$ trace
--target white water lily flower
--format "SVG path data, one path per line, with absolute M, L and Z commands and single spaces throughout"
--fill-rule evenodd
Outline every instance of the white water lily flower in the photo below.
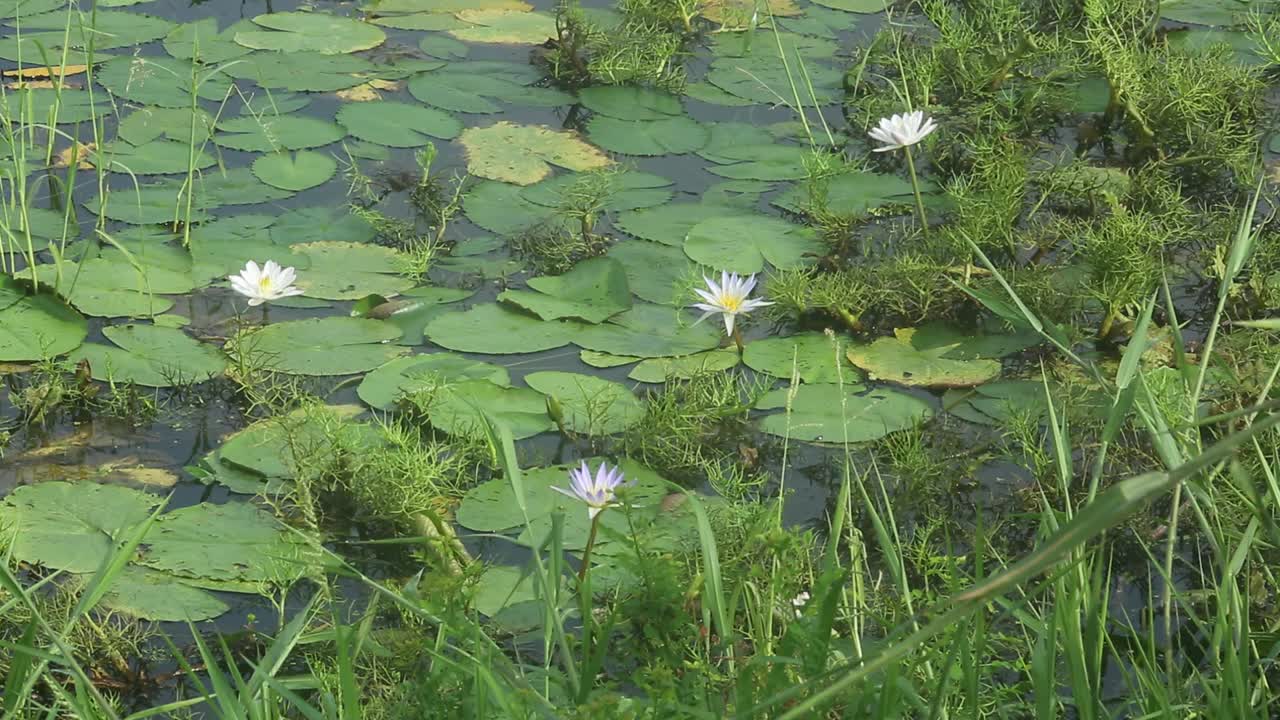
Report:
M 303 290 L 293 286 L 296 276 L 294 267 L 282 268 L 276 261 L 268 260 L 261 269 L 253 260 L 247 262 L 244 269 L 237 275 L 228 276 L 232 288 L 238 293 L 248 298 L 248 305 L 255 306 L 286 297 L 303 294 Z
M 791 601 L 797 618 L 802 617 L 802 610 L 809 601 L 810 599 L 810 594 L 806 591 L 802 591 Z
M 756 285 L 756 276 L 752 275 L 744 278 L 735 273 L 722 272 L 720 284 L 705 276 L 706 290 L 695 288 L 694 292 L 707 302 L 694 304 L 691 306 L 704 311 L 697 323 L 714 314 L 722 314 L 728 336 L 733 336 L 735 319 L 738 314 L 746 314 L 758 308 L 774 304 L 773 302 L 756 299 L 752 299 L 748 297 Z
M 611 467 L 603 461 L 594 476 L 584 460 L 580 467 L 570 471 L 570 488 L 566 489 L 554 486 L 550 488 L 587 504 L 589 517 L 592 520 L 606 508 L 615 506 L 615 492 L 617 488 L 626 484 L 621 468 Z
M 873 152 L 885 152 L 915 145 L 938 128 L 932 118 L 926 118 L 922 111 L 918 110 L 900 115 L 896 114 L 889 118 L 882 118 L 879 122 L 879 126 L 869 131 L 871 137 L 882 144 L 881 147 L 874 148 Z

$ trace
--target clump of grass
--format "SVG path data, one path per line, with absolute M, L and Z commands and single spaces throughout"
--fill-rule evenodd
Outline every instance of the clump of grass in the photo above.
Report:
M 104 386 L 96 383 L 90 377 L 87 363 L 75 364 L 65 360 L 50 359 L 37 362 L 28 373 L 9 375 L 9 401 L 19 410 L 22 425 L 49 425 L 65 419 L 79 420 L 91 417 L 100 417 L 126 421 L 135 427 L 146 425 L 156 417 L 161 406 L 156 393 L 149 393 L 132 383 L 111 381 Z
M 614 25 L 603 25 L 592 20 L 580 7 L 578 0 L 559 0 L 556 10 L 557 37 L 551 50 L 545 54 L 544 61 L 556 82 L 569 87 L 579 87 L 592 84 L 644 84 L 679 92 L 685 81 L 685 70 L 681 61 L 692 19 L 689 0 L 626 0 L 619 5 L 621 20 Z
M 607 203 L 618 190 L 619 169 L 608 169 L 583 173 L 559 191 L 553 215 L 551 219 L 511 239 L 514 252 L 529 261 L 538 272 L 557 274 L 566 272 L 582 259 L 602 255 L 609 245 L 609 239 L 596 231 L 596 225 L 606 211 Z

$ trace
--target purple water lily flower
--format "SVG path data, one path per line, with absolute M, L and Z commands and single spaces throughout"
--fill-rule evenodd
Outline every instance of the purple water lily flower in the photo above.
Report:
M 617 467 L 610 467 L 607 462 L 602 462 L 594 476 L 584 460 L 580 467 L 570 471 L 570 488 L 566 489 L 553 486 L 552 489 L 583 502 L 588 506 L 589 519 L 594 520 L 597 515 L 605 509 L 617 505 L 615 501 L 615 492 L 618 487 L 632 484 L 625 481 L 621 469 Z

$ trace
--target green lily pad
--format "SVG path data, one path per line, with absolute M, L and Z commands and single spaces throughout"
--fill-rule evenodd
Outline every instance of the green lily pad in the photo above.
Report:
M 835 9 L 853 13 L 872 14 L 881 12 L 888 8 L 896 0 L 813 0 L 816 4 Z
M 391 297 L 414 286 L 413 280 L 398 274 L 403 262 L 399 252 L 391 248 L 369 244 L 334 241 L 321 241 L 290 246 L 293 253 L 307 258 L 307 271 L 299 276 L 296 284 L 307 297 L 334 300 L 354 300 L 371 293 Z
M 180 60 L 195 60 L 208 65 L 217 65 L 243 56 L 249 53 L 250 49 L 235 42 L 235 33 L 256 29 L 255 25 L 249 20 L 239 20 L 220 32 L 217 18 L 206 17 L 174 27 L 164 38 L 163 46 L 170 55 Z
M 853 172 L 834 176 L 821 185 L 822 196 L 819 207 L 828 212 L 851 215 L 862 215 L 872 209 L 893 203 L 907 205 L 914 202 L 912 187 L 909 182 L 896 176 L 864 172 Z M 807 191 L 798 186 L 781 194 L 772 204 L 799 214 L 806 214 L 812 211 Z M 925 180 L 921 186 L 922 193 L 934 192 L 937 186 Z
M 448 30 L 449 34 L 462 41 L 478 43 L 538 45 L 557 36 L 556 20 L 552 16 L 536 12 L 483 9 L 469 9 L 455 13 L 456 17 L 467 23 L 466 27 Z
M 468 219 L 477 226 L 503 236 L 515 235 L 541 224 L 555 215 L 552 208 L 530 202 L 522 197 L 522 186 L 496 181 L 483 181 L 473 184 L 463 197 L 463 208 Z
M 384 101 L 373 103 L 346 103 L 338 112 L 337 119 L 353 136 L 371 142 L 391 147 L 415 147 L 425 145 L 433 138 L 452 139 L 462 132 L 462 124 L 451 115 L 437 109 L 392 101 Z
M 53 295 L 44 292 L 27 296 L 14 280 L 0 275 L 0 362 L 21 362 L 42 360 L 55 357 L 73 350 L 82 343 L 87 334 L 87 324 L 85 319 Z
M 691 118 L 679 117 L 640 121 L 622 120 L 601 115 L 592 118 L 587 127 L 588 139 L 606 150 L 626 155 L 651 156 L 691 153 L 701 148 L 709 139 L 709 132 L 706 127 Z
M 231 606 L 204 590 L 193 587 L 170 575 L 140 567 L 128 566 L 113 579 L 102 601 L 104 605 L 115 611 L 143 620 L 166 622 L 196 622 L 217 617 L 228 611 Z
M 297 150 L 324 146 L 342 139 L 346 133 L 337 124 L 305 115 L 264 115 L 231 117 L 218 123 L 218 132 L 213 141 L 222 147 L 252 152 L 273 152 L 283 150 Z
M 723 206 L 700 203 L 672 203 L 656 207 L 636 209 L 620 213 L 614 223 L 616 227 L 635 237 L 677 247 L 682 246 L 691 229 L 700 222 L 716 218 L 729 218 L 742 214 L 739 210 Z
M 121 256 L 104 256 L 79 263 L 65 261 L 61 263 L 61 280 L 59 290 L 73 306 L 85 314 L 104 317 L 143 316 L 164 313 L 172 307 L 174 302 L 160 295 L 188 293 L 196 287 L 190 273 L 152 266 L 143 266 L 141 272 Z M 51 263 L 22 271 L 24 276 L 34 275 L 43 284 L 53 285 L 59 279 L 59 266 Z
M 656 89 L 637 86 L 609 85 L 586 87 L 579 92 L 579 100 L 583 105 L 594 113 L 621 120 L 638 121 L 654 121 L 683 116 L 684 112 L 679 97 Z
M 679 305 L 685 303 L 689 295 L 688 288 L 691 280 L 698 278 L 697 269 L 680 248 L 639 240 L 618 242 L 608 250 L 606 255 L 621 262 L 625 270 L 631 291 L 638 297 L 648 302 L 663 305 Z
M 68 46 L 75 49 L 85 49 L 92 40 L 95 51 L 101 51 L 142 45 L 162 38 L 175 27 L 175 23 L 155 16 L 135 12 L 112 10 L 98 10 L 94 12 L 52 12 L 22 19 L 23 34 L 39 35 L 40 31 L 50 31 L 55 34 L 45 46 L 54 58 L 58 55 L 65 33 L 70 42 Z M 27 61 L 41 57 L 41 53 L 36 52 L 23 55 Z
M 742 357 L 744 364 L 756 371 L 778 378 L 791 379 L 794 369 L 802 382 L 832 384 L 857 382 L 863 378 L 862 373 L 849 364 L 845 354 L 848 344 L 841 338 L 838 342 L 819 333 L 807 333 L 788 337 L 777 337 L 754 341 L 745 346 Z
M 371 425 L 346 421 L 362 411 L 359 405 L 340 405 L 311 407 L 258 421 L 228 436 L 218 450 L 220 462 L 228 466 L 257 474 L 260 481 L 296 478 L 298 462 L 296 452 L 308 457 L 329 455 L 336 451 L 337 443 L 349 440 L 344 435 L 349 433 L 359 437 L 359 444 L 375 449 L 382 444 L 376 431 Z
M 143 105 L 174 108 L 182 107 L 191 108 L 193 72 L 190 62 L 161 57 L 119 56 L 106 61 L 95 71 L 94 78 L 116 96 Z M 231 80 L 221 73 L 197 69 L 194 73 L 198 81 L 194 89 L 195 97 L 219 102 L 230 92 Z
M 987 332 L 983 330 L 965 331 L 942 322 L 931 322 L 916 328 L 910 339 L 912 346 L 923 351 L 941 351 L 944 358 L 963 360 L 982 358 L 1000 358 L 1044 342 L 1041 336 L 1029 327 L 1016 332 Z
M 213 124 L 212 116 L 202 109 L 197 110 L 194 117 L 191 108 L 171 108 L 143 107 L 134 110 L 121 120 L 117 129 L 117 138 L 133 145 L 141 146 L 160 139 L 175 141 L 185 146 L 190 142 L 201 144 L 211 137 Z
M 158 139 L 137 146 L 121 141 L 111 143 L 83 158 L 95 165 L 111 171 L 139 175 L 186 173 L 189 166 L 197 170 L 202 170 L 216 165 L 216 158 L 202 150 L 192 153 L 188 143 L 169 139 Z
M 763 33 L 757 33 L 754 48 L 768 48 L 770 58 L 753 59 L 749 57 L 722 57 L 715 59 L 705 77 L 706 81 L 727 93 L 757 104 L 773 104 L 779 102 L 778 90 L 786 92 L 796 75 L 788 76 L 786 67 L 778 60 L 776 48 Z M 805 62 L 807 84 L 802 96 L 807 105 L 817 104 L 823 105 L 838 101 L 843 72 L 811 60 Z M 800 59 L 793 49 L 787 49 L 793 74 Z M 789 38 L 812 39 L 787 34 Z M 812 86 L 812 96 L 808 90 Z
M 709 172 L 722 177 L 740 180 L 776 181 L 801 179 L 806 178 L 805 159 L 809 151 L 798 146 L 773 144 L 753 145 L 744 144 L 720 149 L 714 153 L 707 152 L 705 146 L 699 154 L 721 164 L 707 168 Z
M 849 360 L 869 373 L 871 377 L 907 385 L 930 387 L 963 387 L 981 384 L 997 377 L 1001 370 L 1001 362 L 988 359 L 975 359 L 963 360 L 944 357 L 953 347 L 949 345 L 927 349 L 917 348 L 912 342 L 915 329 L 898 329 L 893 337 L 880 338 L 870 344 L 851 347 L 848 352 Z
M 1161 17 L 1168 20 L 1201 25 L 1228 26 L 1242 21 L 1254 9 L 1264 10 L 1264 3 L 1245 0 L 1165 0 L 1159 6 Z
M 760 426 L 763 431 L 772 435 L 811 442 L 839 444 L 871 441 L 897 431 L 910 428 L 932 416 L 930 404 L 914 396 L 885 388 L 870 389 L 861 385 L 845 385 L 843 395 L 839 385 L 821 384 L 804 384 L 797 388 L 782 388 L 770 391 L 755 406 L 760 410 L 783 410 L 790 402 L 791 414 L 780 412 L 761 418 Z M 794 398 L 789 401 L 789 395 L 794 391 Z
M 630 371 L 628 378 L 641 382 L 654 383 L 662 383 L 674 379 L 687 379 L 711 373 L 722 372 L 736 367 L 740 359 L 736 348 L 724 348 L 685 356 L 652 358 L 643 360 Z
M 112 112 L 111 104 L 100 101 L 94 102 L 87 91 L 68 88 L 63 88 L 60 93 L 53 88 L 24 88 L 5 91 L 3 109 L 8 118 L 28 117 L 37 122 L 51 124 L 71 124 L 80 123 L 108 115 Z M 0 146 L 0 155 L 4 147 Z
M 0 521 L 12 536 L 10 550 L 15 558 L 30 563 L 39 563 L 50 569 L 81 573 L 97 572 L 127 531 L 144 521 L 165 501 L 162 497 L 121 486 L 53 481 L 17 487 L 4 500 L 0 508 Z
M 357 388 L 357 393 L 364 402 L 379 410 L 392 410 L 402 397 L 411 393 L 447 384 L 471 380 L 485 380 L 500 386 L 510 386 L 510 375 L 504 367 L 475 360 L 449 352 L 438 352 L 425 355 L 417 355 L 398 358 L 368 373 Z
M 712 218 L 698 223 L 690 229 L 684 243 L 684 252 L 694 261 L 717 270 L 747 274 L 763 271 L 765 261 L 780 269 L 789 269 L 809 264 L 825 253 L 825 248 L 812 230 L 780 219 L 762 215 L 740 214 L 732 217 Z
M 294 532 L 283 527 L 275 517 L 247 503 L 235 502 L 221 505 L 204 503 L 175 510 L 160 517 L 147 537 L 148 549 L 140 561 L 142 565 L 177 576 L 223 581 L 286 584 L 312 571 L 316 564 L 316 556 Z
M 378 233 L 367 219 L 351 213 L 347 207 L 339 205 L 295 208 L 284 212 L 269 226 L 268 233 L 274 241 L 280 244 L 293 244 L 327 240 L 337 237 L 349 242 L 362 243 L 372 241 Z
M 234 36 L 235 41 L 243 46 L 255 49 L 288 52 L 311 51 L 327 54 L 345 54 L 373 48 L 385 42 L 385 33 L 378 27 L 356 20 L 330 15 L 320 12 L 274 12 L 255 16 L 251 21 L 267 30 L 237 32 Z
M 610 169 L 597 172 L 577 173 L 558 176 L 525 188 L 520 193 L 522 198 L 536 204 L 551 208 L 558 209 L 566 204 L 566 198 L 582 197 L 585 188 L 590 188 L 586 192 L 600 197 L 599 210 L 605 212 L 620 212 L 661 205 L 672 198 L 671 179 L 650 173 L 635 171 L 614 172 Z
M 447 384 L 432 392 L 424 407 L 433 426 L 451 435 L 483 438 L 485 431 L 485 417 L 508 426 L 515 439 L 522 439 L 555 429 L 555 425 L 547 415 L 545 396 L 531 389 L 510 387 L 482 379 Z
M 240 334 L 228 342 L 228 350 L 235 359 L 237 352 L 247 356 L 246 361 L 255 366 L 287 374 L 322 376 L 345 375 L 368 371 L 406 352 L 406 348 L 388 343 L 400 336 L 400 330 L 389 324 L 374 320 L 345 317 L 326 317 L 276 323 Z
M 625 385 L 593 376 L 567 372 L 543 371 L 528 374 L 523 378 L 531 388 L 555 399 L 563 412 L 563 422 L 566 429 L 582 434 L 614 434 L 624 431 L 644 417 L 645 407 Z
M 631 309 L 601 324 L 586 326 L 572 337 L 573 342 L 583 348 L 612 354 L 644 358 L 687 355 L 718 347 L 720 340 L 719 330 L 711 323 L 693 324 L 687 313 L 667 307 L 637 302 Z
M 287 90 L 297 92 L 331 92 L 353 87 L 367 81 L 367 75 L 377 69 L 371 62 L 363 58 L 347 55 L 328 55 L 318 52 L 256 52 L 238 59 L 236 63 L 230 64 L 223 71 L 234 77 L 252 81 L 265 88 Z
M 203 382 L 221 374 L 226 366 L 225 359 L 217 349 L 199 342 L 177 329 L 152 325 L 129 324 L 103 328 L 103 333 L 116 347 L 94 343 L 84 344 L 71 355 L 71 361 L 87 360 L 94 379 L 115 382 L 126 382 L 149 387 L 170 387 Z
M 593 323 L 600 323 L 632 306 L 630 291 L 622 264 L 611 258 L 591 258 L 580 262 L 564 275 L 529 278 L 527 284 L 536 291 L 508 290 L 498 295 L 498 300 L 512 304 L 533 313 L 544 320 L 574 318 Z
M 304 150 L 292 153 L 280 152 L 264 156 L 255 160 L 252 166 L 253 173 L 266 184 L 289 191 L 301 191 L 322 185 L 336 174 L 337 164 L 333 157 L 324 153 Z
M 475 306 L 467 310 L 443 313 L 428 323 L 424 329 L 426 339 L 442 347 L 455 351 L 494 354 L 530 353 L 564 346 L 576 337 L 583 325 L 560 320 L 547 321 L 492 303 Z
M 469 128 L 461 134 L 460 141 L 466 151 L 469 173 L 482 177 L 522 185 L 529 185 L 545 178 L 551 173 L 551 165 L 581 171 L 605 167 L 612 162 L 600 150 L 582 141 L 573 133 L 540 126 L 518 125 L 505 121 L 481 128 Z
M 1038 419 L 1047 414 L 1048 408 L 1045 389 L 1040 381 L 1026 380 L 1008 380 L 986 383 L 972 388 L 950 389 L 944 394 L 943 405 L 947 412 L 968 421 L 983 425 L 994 426 L 1005 424 L 1015 416 L 1026 415 L 1033 419 Z

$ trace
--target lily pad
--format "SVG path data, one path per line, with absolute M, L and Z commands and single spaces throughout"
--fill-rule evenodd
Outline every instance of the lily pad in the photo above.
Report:
M 252 166 L 253 173 L 265 183 L 274 187 L 297 192 L 322 185 L 336 174 L 337 164 L 333 157 L 325 153 L 305 150 L 292 153 L 284 152 L 273 153 L 256 159 Z
M 625 270 L 631 291 L 638 297 L 648 302 L 664 305 L 675 305 L 684 304 L 689 294 L 687 286 L 697 277 L 697 268 L 679 248 L 638 240 L 618 242 L 608 250 L 607 255 L 621 262 Z
M 820 185 L 822 197 L 817 208 L 810 207 L 810 200 L 805 189 L 795 187 L 782 194 L 772 203 L 787 210 L 801 214 L 806 214 L 818 209 L 842 215 L 862 215 L 873 209 L 892 203 L 906 205 L 914 202 L 912 187 L 909 182 L 896 176 L 865 172 L 841 173 Z M 926 181 L 921 186 L 922 193 L 927 193 L 937 189 L 933 183 Z
M 221 374 L 226 366 L 225 359 L 217 349 L 199 342 L 177 329 L 152 325 L 129 324 L 103 328 L 103 333 L 116 347 L 89 342 L 83 345 L 70 356 L 71 361 L 87 360 L 93 379 L 115 382 L 126 382 L 149 387 L 168 387 L 203 382 Z
M 614 85 L 600 85 L 585 88 L 579 92 L 579 100 L 583 105 L 594 113 L 621 120 L 636 121 L 652 121 L 663 120 L 685 115 L 679 97 L 659 90 L 647 87 Z
M 864 14 L 872 14 L 881 12 L 888 8 L 896 0 L 813 0 L 816 4 L 841 11 Z
M 709 131 L 703 125 L 688 117 L 674 117 L 657 120 L 629 121 L 603 116 L 596 116 L 588 123 L 587 132 L 589 139 L 604 149 L 625 155 L 652 156 L 691 153 L 701 148 L 709 139 Z
M 584 325 L 560 320 L 547 321 L 492 303 L 475 306 L 467 310 L 443 313 L 428 323 L 424 329 L 426 339 L 442 347 L 461 352 L 497 354 L 531 353 L 563 346 L 572 341 Z
M 690 229 L 684 243 L 684 252 L 694 261 L 717 270 L 747 274 L 761 272 L 766 260 L 776 268 L 789 269 L 809 264 L 826 251 L 812 230 L 777 218 L 739 213 L 732 217 L 712 218 L 698 223 Z
M 350 88 L 365 82 L 368 74 L 375 70 L 375 66 L 366 59 L 348 55 L 328 55 L 318 52 L 254 52 L 225 67 L 225 72 L 234 77 L 253 81 L 264 88 L 289 90 L 296 92 L 330 92 Z
M 1243 21 L 1250 11 L 1262 8 L 1263 3 L 1246 0 L 1165 0 L 1159 6 L 1161 17 L 1168 20 L 1201 25 L 1227 26 Z
M 447 384 L 471 380 L 485 380 L 500 386 L 510 386 L 509 372 L 503 367 L 475 360 L 451 352 L 438 352 L 430 354 L 398 358 L 368 373 L 357 388 L 358 396 L 372 407 L 383 410 L 394 409 L 398 401 L 407 394 Z
M 558 34 L 554 17 L 542 13 L 493 9 L 467 9 L 455 13 L 456 17 L 466 23 L 467 27 L 452 29 L 448 31 L 454 37 L 467 42 L 498 44 L 541 44 Z
M 564 427 L 573 432 L 588 434 L 613 434 L 622 432 L 644 417 L 645 407 L 625 385 L 594 376 L 556 371 L 543 371 L 528 374 L 523 378 L 531 388 L 555 399 L 562 410 Z
M 165 500 L 161 497 L 122 486 L 53 481 L 18 487 L 6 497 L 0 508 L 0 520 L 12 537 L 11 551 L 15 558 L 32 563 L 39 563 L 51 569 L 90 574 L 98 570 L 127 531 L 145 520 Z
M 433 426 L 452 435 L 475 437 L 484 437 L 486 417 L 507 426 L 515 439 L 522 439 L 555 429 L 555 425 L 546 414 L 546 399 L 542 394 L 527 388 L 516 388 L 497 384 L 488 380 L 479 379 L 447 384 L 432 392 L 423 406 Z
M 230 91 L 232 81 L 223 73 L 197 69 L 193 72 L 190 62 L 161 57 L 119 56 L 106 61 L 95 71 L 94 78 L 116 96 L 143 105 L 174 108 L 191 108 L 193 92 L 193 74 L 195 78 L 194 95 L 204 100 L 221 101 Z
M 575 134 L 540 126 L 517 125 L 506 121 L 482 128 L 469 128 L 462 133 L 460 140 L 467 152 L 468 168 L 473 175 L 521 185 L 529 185 L 545 178 L 551 173 L 551 165 L 579 171 L 604 167 L 612 163 L 600 150 L 580 140 Z
M 871 441 L 897 431 L 910 428 L 932 416 L 930 404 L 914 396 L 885 388 L 870 389 L 861 385 L 845 385 L 843 395 L 839 385 L 823 384 L 805 384 L 795 388 L 781 388 L 768 392 L 755 406 L 760 410 L 782 410 L 790 404 L 791 415 L 781 411 L 762 418 L 760 424 L 762 430 L 772 435 L 812 442 L 839 444 Z M 794 399 L 788 399 L 794 391 Z
M 788 337 L 777 337 L 754 341 L 745 346 L 742 357 L 744 364 L 756 371 L 778 378 L 791 379 L 794 369 L 802 382 L 832 384 L 857 382 L 863 378 L 862 373 L 848 363 L 845 353 L 848 344 L 841 339 L 837 341 L 819 333 L 807 333 Z
M 335 16 L 319 12 L 272 12 L 254 17 L 252 22 L 268 30 L 245 30 L 235 33 L 235 41 L 243 46 L 255 49 L 288 52 L 311 51 L 327 54 L 345 54 L 373 48 L 385 42 L 385 33 L 378 27 L 352 19 Z
M 264 115 L 231 117 L 218 123 L 218 132 L 213 141 L 221 147 L 253 152 L 272 152 L 282 150 L 297 150 L 324 146 L 342 139 L 345 135 L 343 129 L 334 123 L 305 115 Z
M 1002 367 L 999 361 L 987 359 L 960 360 L 944 357 L 953 346 L 944 346 L 927 349 L 919 349 L 911 342 L 916 329 L 896 329 L 894 337 L 880 338 L 870 344 L 851 347 L 848 352 L 849 360 L 869 373 L 871 377 L 907 385 L 944 388 L 974 386 L 991 380 L 999 375 Z
M 482 181 L 473 184 L 463 197 L 463 208 L 468 219 L 477 226 L 503 236 L 515 235 L 535 227 L 553 217 L 555 211 L 549 207 L 533 203 L 523 197 L 521 186 L 503 182 Z
M 140 567 L 129 566 L 113 579 L 102 601 L 104 605 L 116 611 L 139 619 L 164 622 L 196 622 L 217 617 L 228 611 L 231 606 L 206 591 L 189 585 L 170 575 Z
M 159 518 L 147 538 L 148 548 L 139 564 L 177 576 L 223 581 L 285 584 L 306 574 L 316 565 L 316 558 L 308 546 L 291 531 L 283 527 L 275 517 L 247 503 L 235 502 L 221 505 L 202 503 L 169 512 Z
M 217 65 L 248 54 L 252 50 L 235 42 L 237 32 L 252 30 L 256 27 L 250 20 L 239 20 L 220 32 L 217 18 L 207 17 L 174 27 L 164 38 L 163 46 L 170 55 L 180 60 L 191 60 L 195 59 L 204 64 Z
M 135 267 L 121 256 L 104 256 L 79 263 L 68 261 L 61 262 L 61 282 L 59 290 L 73 306 L 85 314 L 106 317 L 130 316 L 135 317 L 164 313 L 172 307 L 173 302 L 161 295 L 186 293 L 194 289 L 195 284 L 190 273 L 152 266 Z M 42 285 L 58 283 L 59 265 L 49 263 L 22 271 L 25 276 L 35 275 Z
M 289 374 L 321 376 L 345 375 L 368 371 L 406 352 L 405 348 L 387 343 L 399 337 L 400 330 L 389 324 L 374 320 L 345 317 L 326 317 L 276 323 L 240 334 L 228 342 L 228 353 L 245 355 L 247 362 L 266 369 Z
M 21 362 L 42 360 L 55 357 L 73 350 L 82 343 L 87 334 L 86 320 L 56 297 L 45 292 L 27 296 L 14 280 L 0 276 L 0 298 L 8 298 L 0 301 L 0 362 Z
M 652 358 L 643 360 L 630 371 L 628 378 L 639 382 L 662 383 L 674 379 L 687 379 L 711 373 L 722 372 L 736 367 L 740 359 L 736 348 L 724 348 L 685 356 Z
M 371 142 L 391 147 L 415 147 L 427 144 L 431 138 L 450 139 L 458 136 L 462 129 L 462 124 L 451 115 L 437 109 L 393 101 L 384 101 L 375 103 L 354 103 L 344 105 L 337 114 L 337 119 L 353 136 Z
M 515 305 L 533 313 L 544 320 L 555 320 L 563 318 L 576 318 L 592 323 L 598 323 L 629 309 L 632 305 L 630 291 L 622 264 L 611 258 L 590 258 L 579 263 L 563 275 L 530 278 L 526 283 L 536 291 L 508 290 L 498 295 L 498 300 Z
M 573 342 L 583 348 L 612 354 L 644 358 L 687 355 L 715 348 L 720 344 L 720 331 L 711 323 L 693 324 L 687 313 L 667 307 L 638 302 L 631 309 L 599 325 L 586 326 L 572 337 Z
M 219 461 L 228 466 L 254 473 L 262 480 L 294 479 L 298 471 L 298 455 L 305 457 L 323 457 L 335 453 L 338 443 L 349 440 L 344 435 L 348 433 L 360 436 L 360 444 L 376 450 L 381 444 L 376 432 L 369 424 L 345 422 L 363 410 L 359 405 L 312 406 L 311 407 L 258 421 L 228 436 L 219 449 Z
M 620 213 L 614 224 L 620 229 L 635 237 L 677 247 L 683 246 L 689 231 L 700 222 L 717 218 L 731 218 L 742 214 L 740 210 L 719 205 L 699 203 L 673 203 L 655 207 L 637 209 Z
M 354 300 L 371 293 L 391 297 L 414 286 L 413 280 L 398 274 L 403 264 L 401 253 L 391 248 L 369 244 L 334 241 L 324 241 L 293 245 L 290 249 L 296 254 L 307 258 L 307 272 L 300 275 L 296 284 L 307 297 L 334 300 Z

